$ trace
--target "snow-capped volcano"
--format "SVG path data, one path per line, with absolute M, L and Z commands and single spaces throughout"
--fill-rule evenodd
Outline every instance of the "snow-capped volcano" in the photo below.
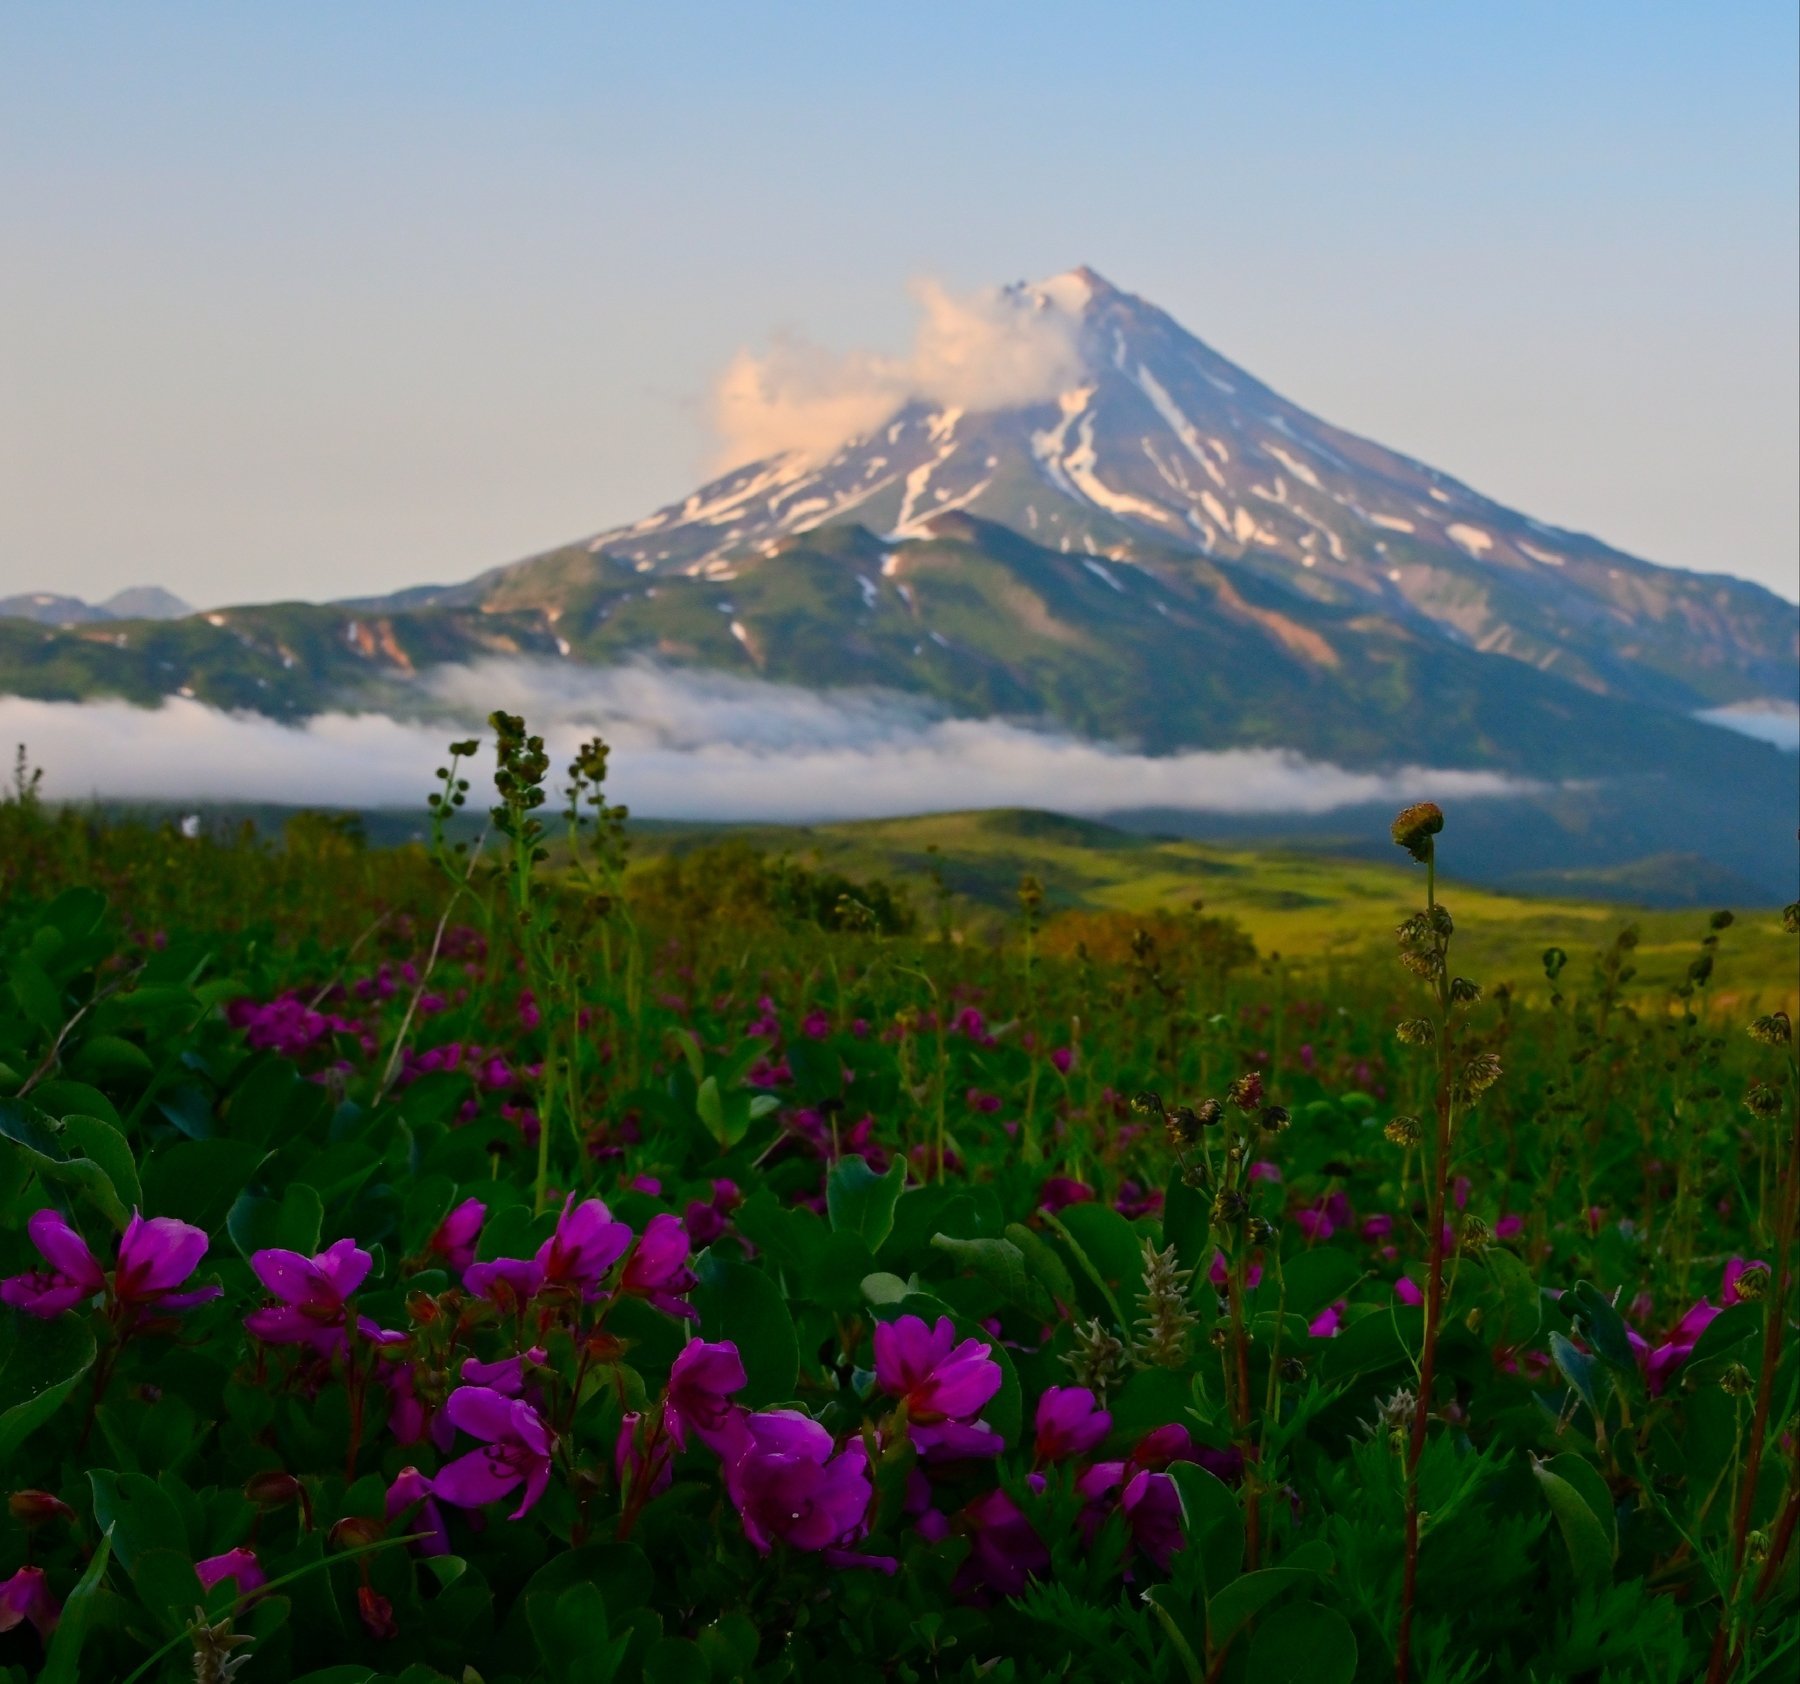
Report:
M 1478 650 L 1508 655 L 1593 690 L 1696 705 L 1781 693 L 1795 656 L 1791 625 L 1772 621 L 1770 594 L 1731 580 L 1653 567 L 1584 536 L 1540 525 L 1417 461 L 1330 425 L 1276 393 L 1154 307 L 1085 268 L 1004 289 L 989 301 L 1001 331 L 1028 344 L 1034 331 L 1051 353 L 1039 360 L 1059 379 L 1027 401 L 988 408 L 896 394 L 892 413 L 831 451 L 788 451 L 745 464 L 642 520 L 583 539 L 580 548 L 636 573 L 730 581 L 747 560 L 821 527 L 854 524 L 893 544 L 929 537 L 941 517 L 958 512 L 1007 528 L 1049 550 L 1112 564 L 1166 566 L 1183 554 L 1229 564 L 1322 606 L 1375 611 Z M 475 582 L 479 591 L 520 579 L 529 562 Z M 472 600 L 466 587 L 439 600 Z

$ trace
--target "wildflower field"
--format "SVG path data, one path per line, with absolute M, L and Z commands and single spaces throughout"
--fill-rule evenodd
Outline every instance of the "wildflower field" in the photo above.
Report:
M 13 1681 L 559 1684 L 1102 1679 L 1108 1684 L 1780 1680 L 1800 1666 L 1800 1140 L 1792 1030 L 1800 907 L 1685 913 L 1681 957 L 1640 976 L 1640 929 L 1545 908 L 1542 942 L 1514 933 L 1503 972 L 1452 888 L 1457 818 L 1422 802 L 1393 821 L 1411 904 L 1376 962 L 1276 956 L 1216 909 L 1062 910 L 1053 854 L 983 923 L 948 892 L 716 846 L 633 864 L 597 742 L 561 775 L 520 721 L 496 714 L 486 742 L 452 745 L 422 845 L 376 850 L 329 816 L 294 820 L 280 845 L 48 809 L 22 774 L 0 813 L 0 1676 Z M 494 766 L 499 805 L 471 828 L 464 782 L 472 755 Z

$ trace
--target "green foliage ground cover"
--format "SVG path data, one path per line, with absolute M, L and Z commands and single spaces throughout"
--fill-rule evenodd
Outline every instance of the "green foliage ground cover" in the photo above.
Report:
M 24 781 L 0 810 L 0 1448 L 0 1675 L 21 1680 L 735 1680 L 1688 1680 L 1785 1676 L 1800 1640 L 1794 1231 L 1800 1210 L 1791 1006 L 1796 911 L 1656 915 L 1522 902 L 1453 886 L 1456 825 L 1413 814 L 1392 870 L 1127 839 L 1035 814 L 908 821 L 769 837 L 632 831 L 603 799 L 604 750 L 572 767 L 566 817 L 536 742 L 499 717 L 502 804 L 475 840 L 446 820 L 459 792 L 452 761 L 425 846 L 384 849 L 327 817 L 292 823 L 279 844 L 46 810 Z

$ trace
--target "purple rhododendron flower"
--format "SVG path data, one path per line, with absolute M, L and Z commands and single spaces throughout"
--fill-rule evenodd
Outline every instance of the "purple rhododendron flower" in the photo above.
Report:
M 44 1319 L 54 1318 L 104 1290 L 106 1277 L 85 1242 L 60 1213 L 48 1208 L 35 1211 L 27 1223 L 27 1234 L 51 1267 L 0 1280 L 0 1301 Z
M 425 1534 L 414 1539 L 411 1546 L 419 1555 L 444 1556 L 451 1553 L 447 1527 L 436 1503 L 434 1482 L 415 1467 L 409 1466 L 402 1469 L 385 1494 L 384 1513 L 390 1524 L 416 1509 L 407 1522 L 406 1531 Z
M 927 1536 L 953 1529 L 969 1537 L 970 1553 L 959 1568 L 954 1587 L 961 1595 L 979 1595 L 985 1591 L 1005 1598 L 1023 1595 L 1030 1577 L 1050 1567 L 1050 1553 L 1015 1501 L 1003 1490 L 995 1489 L 967 1504 L 951 1527 L 942 1527 L 941 1515 L 936 1526 L 920 1525 Z
M 464 1271 L 463 1283 L 466 1290 L 505 1309 L 521 1306 L 535 1296 L 542 1283 L 542 1271 L 537 1259 L 503 1259 L 474 1263 Z
M 1093 1392 L 1087 1388 L 1053 1386 L 1046 1389 L 1039 1401 L 1035 1418 L 1035 1452 L 1040 1461 L 1058 1461 L 1089 1454 L 1106 1438 L 1111 1426 L 1111 1413 L 1099 1408 Z
M 540 1289 L 555 1286 L 575 1288 L 589 1301 L 598 1296 L 600 1282 L 632 1243 L 632 1228 L 613 1219 L 607 1206 L 596 1198 L 576 1204 L 572 1193 L 560 1213 L 553 1236 L 541 1246 L 536 1256 Z
M 372 1255 L 345 1237 L 310 1259 L 296 1252 L 280 1249 L 257 1250 L 250 1259 L 253 1271 L 279 1302 L 256 1310 L 243 1323 L 254 1336 L 270 1344 L 307 1344 L 327 1356 L 342 1348 L 346 1337 L 347 1301 L 367 1277 L 373 1265 Z
M 1120 1505 L 1133 1541 L 1160 1569 L 1166 1570 L 1173 1556 L 1183 1545 L 1179 1494 L 1173 1480 L 1166 1473 L 1145 1471 L 1137 1474 L 1126 1483 L 1120 1498 Z
M 484 1442 L 484 1448 L 469 1452 L 441 1469 L 432 1483 L 436 1498 L 459 1507 L 476 1508 L 504 1497 L 523 1482 L 524 1488 L 518 1507 L 509 1518 L 520 1519 L 539 1500 L 548 1484 L 556 1437 L 535 1409 L 521 1400 L 508 1398 L 488 1387 L 464 1386 L 451 1393 L 443 1411 L 452 1425 Z
M 465 1359 L 459 1371 L 463 1384 L 491 1389 L 508 1398 L 519 1398 L 525 1390 L 525 1366 L 541 1366 L 547 1361 L 546 1347 L 535 1346 L 520 1354 L 490 1362 L 484 1362 L 474 1358 Z
M 908 1436 L 922 1459 L 933 1464 L 999 1457 L 1006 1448 L 1004 1438 L 984 1422 L 943 1421 L 932 1423 L 910 1423 Z
M 203 1587 L 209 1590 L 227 1578 L 233 1581 L 240 1596 L 246 1595 L 262 1587 L 266 1582 L 266 1575 L 253 1550 L 240 1546 L 195 1563 L 195 1572 Z
M 427 1252 L 445 1259 L 452 1270 L 466 1270 L 475 1260 L 475 1249 L 488 1207 L 481 1201 L 471 1197 L 455 1207 L 442 1220 L 427 1243 Z
M 219 1297 L 224 1289 L 217 1285 L 185 1291 L 178 1290 L 187 1282 L 208 1250 L 207 1234 L 198 1227 L 170 1218 L 144 1219 L 135 1211 L 120 1241 L 113 1279 L 114 1295 L 121 1304 L 168 1310 L 183 1309 Z
M 9 1579 L 0 1583 L 0 1633 L 7 1632 L 27 1621 L 36 1629 L 41 1642 L 48 1643 L 60 1617 L 60 1607 L 50 1592 L 45 1572 L 36 1565 L 21 1566 Z
M 912 1422 L 971 1421 L 1002 1386 L 1002 1372 L 986 1344 L 973 1338 L 957 1343 L 954 1324 L 943 1316 L 931 1327 L 918 1317 L 909 1315 L 876 1326 L 873 1336 L 877 1382 L 883 1391 L 904 1401 Z
M 777 1540 L 803 1550 L 817 1551 L 855 1541 L 864 1529 L 873 1492 L 866 1452 L 859 1442 L 837 1452 L 831 1435 L 823 1426 L 797 1411 L 771 1411 L 745 1417 L 741 1444 L 726 1470 L 727 1489 L 740 1514 L 747 1538 L 765 1556 Z
M 129 1309 L 176 1311 L 219 1297 L 224 1289 L 215 1285 L 180 1292 L 207 1251 L 207 1238 L 203 1230 L 171 1218 L 143 1219 L 135 1210 L 120 1241 L 110 1287 L 116 1303 Z M 46 1319 L 65 1312 L 106 1288 L 107 1278 L 82 1237 L 58 1212 L 46 1209 L 34 1213 L 27 1223 L 27 1233 L 51 1267 L 46 1271 L 36 1271 L 0 1282 L 0 1300 Z
M 689 1266 L 689 1233 L 681 1218 L 666 1212 L 652 1217 L 628 1257 L 619 1279 L 620 1292 L 642 1296 L 666 1314 L 697 1320 L 699 1313 L 679 1296 L 692 1290 L 698 1279 Z
M 714 1342 L 695 1340 L 684 1346 L 672 1366 L 663 1404 L 665 1424 L 678 1447 L 686 1449 L 690 1430 L 701 1442 L 722 1453 L 732 1420 L 739 1412 L 729 1396 L 747 1385 L 747 1377 L 736 1345 L 728 1341 Z

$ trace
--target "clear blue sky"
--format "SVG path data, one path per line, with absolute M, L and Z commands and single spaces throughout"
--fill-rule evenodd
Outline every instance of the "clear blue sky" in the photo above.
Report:
M 0 3 L 0 589 L 55 588 L 92 596 L 158 581 L 201 603 L 363 591 L 452 578 L 639 514 L 692 488 L 708 460 L 707 393 L 731 353 L 787 328 L 834 347 L 900 348 L 912 322 L 905 282 L 926 274 L 963 289 L 1090 263 L 1321 415 L 1409 451 L 1542 519 L 1591 531 L 1654 560 L 1751 576 L 1795 596 L 1800 392 L 1796 9 L 1791 0 L 1733 4 L 1030 4 L 542 6 Z

